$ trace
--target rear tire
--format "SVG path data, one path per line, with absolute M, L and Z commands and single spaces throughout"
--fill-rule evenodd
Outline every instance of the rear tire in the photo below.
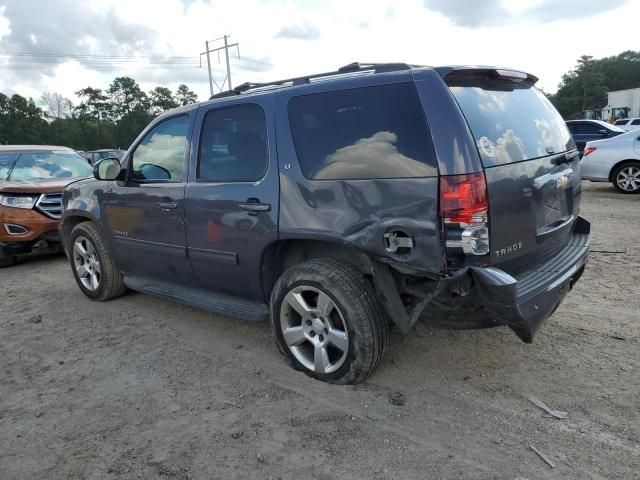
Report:
M 117 266 L 108 249 L 97 226 L 90 222 L 83 222 L 74 227 L 71 233 L 67 249 L 70 262 L 75 279 L 82 292 L 91 299 L 99 301 L 106 301 L 123 295 L 126 291 L 122 273 Z
M 612 174 L 612 182 L 617 191 L 624 194 L 636 194 L 640 193 L 640 162 L 632 162 L 626 162 L 616 167 Z
M 377 367 L 385 352 L 389 336 L 389 324 L 381 308 L 371 283 L 352 265 L 329 258 L 311 259 L 284 272 L 276 284 L 271 295 L 271 322 L 274 336 L 279 348 L 293 367 L 319 380 L 337 384 L 355 384 L 365 381 Z

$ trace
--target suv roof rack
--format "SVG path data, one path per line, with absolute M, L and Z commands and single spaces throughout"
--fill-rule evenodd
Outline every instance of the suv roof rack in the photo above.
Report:
M 326 78 L 357 73 L 381 73 L 405 70 L 409 70 L 420 66 L 403 63 L 366 63 L 354 62 L 341 67 L 336 71 L 315 74 L 262 83 L 247 82 L 240 85 L 231 90 L 219 93 L 210 97 L 210 100 L 238 95 L 245 93 L 251 90 L 275 88 L 286 86 L 291 86 L 309 84 L 313 79 Z

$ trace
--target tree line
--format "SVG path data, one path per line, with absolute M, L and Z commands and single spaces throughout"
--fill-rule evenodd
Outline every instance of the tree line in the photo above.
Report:
M 607 92 L 640 87 L 640 51 L 628 50 L 617 55 L 598 59 L 584 55 L 579 58 L 575 68 L 563 75 L 562 79 L 557 92 L 549 97 L 552 102 L 565 119 L 573 119 L 582 118 L 583 112 L 587 110 L 599 110 L 607 105 Z
M 106 90 L 90 87 L 83 88 L 75 93 L 79 101 L 75 105 L 71 100 L 57 93 L 44 92 L 38 101 L 15 94 L 10 97 L 0 92 L 0 144 L 46 144 L 66 146 L 81 150 L 89 150 L 103 148 L 127 148 L 153 118 L 163 112 L 180 106 L 198 102 L 198 97 L 187 85 L 181 84 L 175 91 L 159 86 L 148 92 L 143 91 L 135 80 L 129 77 L 116 77 Z

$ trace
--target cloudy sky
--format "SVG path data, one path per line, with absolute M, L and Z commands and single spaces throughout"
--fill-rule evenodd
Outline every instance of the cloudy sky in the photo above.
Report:
M 574 66 L 577 58 L 584 53 L 598 57 L 616 54 L 625 49 L 640 48 L 635 40 L 640 16 L 640 0 L 202 0 L 0 0 L 0 92 L 21 94 L 38 98 L 43 91 L 57 92 L 73 98 L 73 92 L 86 86 L 105 88 L 115 76 L 128 75 L 138 80 L 146 90 L 160 84 L 173 88 L 185 82 L 203 98 L 208 96 L 206 62 L 199 68 L 200 54 L 204 49 L 204 42 L 230 33 L 232 42 L 239 42 L 240 59 L 232 59 L 233 85 L 246 81 L 260 81 L 329 70 L 354 61 L 373 62 L 400 61 L 429 65 L 458 64 L 488 64 L 512 67 L 533 73 L 540 78 L 539 85 L 549 92 L 555 91 L 562 74 Z M 223 67 L 216 54 L 213 59 L 216 80 L 221 83 Z

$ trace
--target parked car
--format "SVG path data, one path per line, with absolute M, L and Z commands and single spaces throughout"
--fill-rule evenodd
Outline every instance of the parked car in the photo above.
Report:
M 85 178 L 91 175 L 91 168 L 83 157 L 67 147 L 10 145 L 0 147 L 0 267 L 5 267 L 15 264 L 18 255 L 29 253 L 33 250 L 60 249 L 60 240 L 57 227 L 62 211 L 61 202 L 62 190 L 68 184 L 80 178 Z
M 535 88 L 536 77 L 517 71 L 470 67 L 417 68 L 405 64 L 349 65 L 337 71 L 265 84 L 245 84 L 203 103 L 179 108 L 157 118 L 144 131 L 121 160 L 103 160 L 94 165 L 94 179 L 79 181 L 64 189 L 61 232 L 78 286 L 87 297 L 101 301 L 121 296 L 127 288 L 162 296 L 217 312 L 255 320 L 269 318 L 279 348 L 294 367 L 326 382 L 351 383 L 364 381 L 379 364 L 388 342 L 390 325 L 407 334 L 418 320 L 461 328 L 507 325 L 525 342 L 530 342 L 541 323 L 549 317 L 581 274 L 587 260 L 590 224 L 579 215 L 581 181 L 577 148 L 564 122 L 542 92 Z
M 614 138 L 598 141 L 588 142 L 586 146 L 584 156 L 581 163 L 583 178 L 596 182 L 611 182 L 618 192 L 629 194 L 635 194 L 640 193 L 640 131 L 631 131 Z
M 87 151 L 82 153 L 92 166 L 98 161 L 107 158 L 112 158 L 121 159 L 125 152 L 124 150 L 115 149 L 99 149 L 101 150 Z
M 640 118 L 626 118 L 622 119 L 619 119 L 615 121 L 614 125 L 626 131 L 630 131 L 640 129 Z
M 618 127 L 603 121 L 597 120 L 571 120 L 566 122 L 567 125 L 572 135 L 580 154 L 583 155 L 584 149 L 587 142 L 597 140 L 614 137 L 621 134 L 625 133 L 625 131 Z

